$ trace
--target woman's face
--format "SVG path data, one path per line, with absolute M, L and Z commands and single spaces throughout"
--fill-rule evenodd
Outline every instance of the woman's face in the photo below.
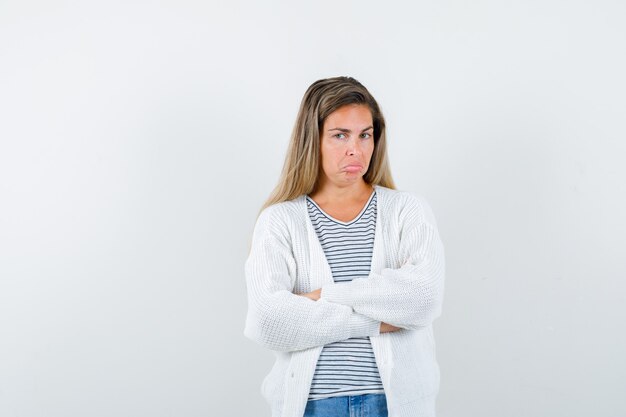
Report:
M 374 149 L 374 136 L 372 115 L 368 106 L 359 104 L 349 104 L 339 108 L 329 115 L 324 122 L 321 134 L 321 153 L 322 171 L 320 181 L 322 186 L 330 182 L 337 186 L 347 186 L 361 181 L 368 168 Z

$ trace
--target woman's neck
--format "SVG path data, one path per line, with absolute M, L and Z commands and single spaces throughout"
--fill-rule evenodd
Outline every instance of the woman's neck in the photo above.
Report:
M 369 198 L 373 190 L 373 186 L 364 181 L 343 187 L 339 187 L 331 184 L 328 184 L 321 186 L 309 196 L 316 202 L 323 204 L 327 202 L 341 203 L 344 202 L 358 201 Z

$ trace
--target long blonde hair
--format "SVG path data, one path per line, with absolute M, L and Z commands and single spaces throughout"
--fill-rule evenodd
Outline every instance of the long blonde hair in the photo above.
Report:
M 389 188 L 395 189 L 387 157 L 385 123 L 383 115 L 376 101 L 366 88 L 354 78 L 341 76 L 319 80 L 313 83 L 304 94 L 292 133 L 282 172 L 278 183 L 260 211 L 273 204 L 290 200 L 305 194 L 310 194 L 316 190 L 320 174 L 320 132 L 327 117 L 340 107 L 350 104 L 362 104 L 368 106 L 372 114 L 374 133 L 374 150 L 368 169 L 363 178 L 369 185 L 379 185 Z

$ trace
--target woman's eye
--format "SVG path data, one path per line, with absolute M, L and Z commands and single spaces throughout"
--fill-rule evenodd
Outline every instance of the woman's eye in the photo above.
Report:
M 362 133 L 361 136 L 362 138 L 366 139 L 371 137 L 371 134 L 369 133 Z
M 343 133 L 339 133 L 335 135 L 334 136 L 339 139 L 343 139 L 345 138 L 345 134 Z

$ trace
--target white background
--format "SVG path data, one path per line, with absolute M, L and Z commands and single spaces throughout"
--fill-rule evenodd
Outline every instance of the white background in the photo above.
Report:
M 298 2 L 114 1 L 1 1 L 0 6 L 0 417 L 67 417 L 270 416 L 260 392 L 261 381 L 272 365 L 273 355 L 243 337 L 246 301 L 243 267 L 256 214 L 277 181 L 301 96 L 314 80 L 349 74 L 365 84 L 379 101 L 387 120 L 391 167 L 399 188 L 424 195 L 433 207 L 447 251 L 445 310 L 434 326 L 442 380 L 438 404 L 439 417 L 626 416 L 625 255 L 626 151 L 626 7 L 623 1 L 436 1 L 408 2 L 338 1 Z

